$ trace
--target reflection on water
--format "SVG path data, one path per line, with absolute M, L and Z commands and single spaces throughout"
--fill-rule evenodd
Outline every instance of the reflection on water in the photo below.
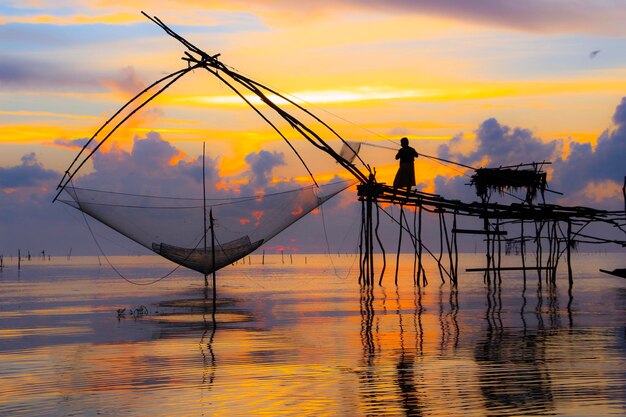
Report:
M 352 270 L 354 258 L 345 256 L 333 259 L 331 271 L 327 257 L 307 255 L 308 263 L 283 264 L 267 256 L 265 266 L 250 262 L 233 266 L 218 274 L 218 306 L 214 322 L 212 301 L 202 288 L 202 276 L 182 271 L 155 286 L 137 287 L 122 281 L 94 262 L 29 265 L 19 275 L 7 268 L 0 275 L 0 416 L 147 416 L 277 415 L 344 416 L 624 415 L 626 410 L 626 290 L 623 279 L 600 277 L 593 257 L 584 258 L 577 267 L 575 291 L 542 285 L 517 275 L 502 275 L 502 283 L 483 284 L 482 275 L 461 275 L 458 288 L 436 282 L 424 287 L 412 286 L 412 263 L 407 257 L 399 286 L 359 288 Z M 170 266 L 151 257 L 119 260 L 137 278 L 161 275 Z M 146 306 L 147 314 L 117 316 L 116 309 Z M 621 262 L 619 257 L 603 256 L 602 265 Z M 427 274 L 436 275 L 436 265 L 426 266 Z

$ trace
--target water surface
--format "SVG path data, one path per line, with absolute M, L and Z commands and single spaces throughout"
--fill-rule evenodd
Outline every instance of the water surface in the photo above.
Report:
M 537 273 L 528 273 L 525 283 L 520 272 L 503 273 L 501 286 L 485 285 L 481 273 L 461 273 L 457 290 L 442 282 L 434 264 L 427 264 L 428 286 L 417 288 L 412 284 L 413 256 L 402 256 L 397 288 L 393 278 L 394 265 L 390 264 L 382 286 L 366 291 L 358 286 L 358 262 L 355 256 L 298 255 L 265 257 L 265 266 L 258 255 L 218 272 L 218 303 L 213 327 L 211 291 L 205 291 L 202 275 L 181 269 L 152 285 L 134 285 L 120 278 L 109 266 L 100 266 L 96 257 L 26 261 L 19 273 L 13 265 L 0 272 L 0 410 L 1 416 L 332 416 L 573 415 L 626 416 L 626 281 L 597 271 L 626 266 L 622 254 L 576 254 L 574 268 L 575 285 L 570 297 L 564 265 L 554 288 L 539 286 Z M 112 261 L 128 279 L 145 284 L 171 271 L 171 264 L 157 257 L 112 257 Z M 462 255 L 462 267 L 481 266 L 484 256 Z

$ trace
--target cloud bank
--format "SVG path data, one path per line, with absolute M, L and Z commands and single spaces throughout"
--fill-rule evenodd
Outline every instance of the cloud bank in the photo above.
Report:
M 44 184 L 49 180 L 59 177 L 56 171 L 46 169 L 37 161 L 36 154 L 33 152 L 22 156 L 20 165 L 7 168 L 0 167 L 0 190 L 14 189 L 24 187 L 31 187 Z
M 553 173 L 549 179 L 549 188 L 563 192 L 566 197 L 550 201 L 578 205 L 590 205 L 590 193 L 594 194 L 593 202 L 601 204 L 602 208 L 622 209 L 621 193 L 616 191 L 626 175 L 624 164 L 626 156 L 626 97 L 617 107 L 612 119 L 615 128 L 603 132 L 598 138 L 597 144 L 594 148 L 588 143 L 570 142 L 569 147 L 569 156 L 563 157 L 563 140 L 544 141 L 536 137 L 527 129 L 509 127 L 492 118 L 483 122 L 476 131 L 476 143 L 470 152 L 464 153 L 459 150 L 468 141 L 461 135 L 454 138 L 447 144 L 440 147 L 438 153 L 441 158 L 460 162 L 473 167 L 492 167 L 512 165 L 531 162 L 554 161 L 548 168 Z M 476 200 L 476 196 L 468 185 L 469 179 L 465 177 L 444 177 L 440 176 L 435 179 L 436 193 L 453 198 Z M 599 186 L 606 190 L 593 190 Z

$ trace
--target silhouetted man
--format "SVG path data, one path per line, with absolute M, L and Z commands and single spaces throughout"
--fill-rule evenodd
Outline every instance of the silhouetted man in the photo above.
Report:
M 411 187 L 416 186 L 414 166 L 414 161 L 419 155 L 414 148 L 410 147 L 409 144 L 408 138 L 404 137 L 400 140 L 401 148 L 397 153 L 395 159 L 400 161 L 398 170 L 394 179 L 393 186 L 395 189 L 405 187 L 410 191 Z

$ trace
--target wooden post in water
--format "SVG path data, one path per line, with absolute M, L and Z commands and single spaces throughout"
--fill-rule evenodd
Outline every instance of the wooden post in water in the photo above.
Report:
M 624 178 L 624 184 L 622 189 L 623 193 L 624 201 L 624 210 L 626 213 L 626 175 Z
M 523 267 L 523 271 L 524 289 L 526 288 L 526 273 L 525 252 L 525 247 L 524 226 L 524 221 L 522 218 L 521 223 L 521 241 L 520 245 L 522 266 Z
M 421 277 L 424 285 L 427 283 L 424 269 L 422 263 L 422 250 L 423 252 L 422 243 L 422 207 L 420 207 L 418 217 L 418 234 L 417 238 L 418 250 L 418 277 L 417 275 L 418 286 L 420 286 L 420 279 Z
M 18 270 L 22 269 L 21 268 L 21 251 L 18 247 Z
M 374 239 L 373 234 L 373 197 L 372 193 L 373 193 L 374 186 L 373 175 L 370 179 L 370 193 L 368 194 L 367 205 L 367 218 L 368 240 L 367 244 L 368 246 L 368 255 L 369 280 L 370 286 L 374 287 L 374 262 L 373 243 Z
M 214 220 L 212 210 L 211 208 L 210 215 L 211 241 L 212 245 L 212 258 L 213 270 L 212 274 L 213 302 L 213 311 L 212 313 L 213 317 L 213 321 L 215 324 L 216 305 L 216 274 L 215 261 L 216 261 L 215 246 Z
M 377 241 L 381 250 L 382 260 L 383 263 L 379 277 L 379 286 L 382 286 L 382 281 L 386 268 L 386 253 L 383 245 L 380 239 L 378 232 L 380 221 L 380 206 L 376 203 L 376 226 L 374 231 L 376 235 Z
M 445 236 L 446 248 L 448 252 L 449 262 L 450 273 L 449 274 L 450 283 L 456 286 L 456 278 L 454 274 L 455 268 L 452 253 L 452 246 L 450 242 L 450 239 L 448 235 L 448 231 L 445 219 L 445 214 L 442 210 L 441 216 L 444 236 Z
M 262 254 L 262 265 L 264 265 L 265 255 L 265 249 L 263 249 Z
M 458 256 L 458 248 L 457 235 L 458 234 L 450 232 L 452 233 L 453 241 L 453 247 L 455 256 L 454 265 L 454 273 L 455 287 L 458 283 L 458 263 L 459 265 Z M 457 229 L 457 211 L 454 212 L 453 223 L 453 229 Z
M 403 226 L 403 221 L 404 213 L 403 206 L 404 205 L 400 204 L 400 216 L 399 214 L 400 219 L 399 224 L 400 228 L 399 231 L 399 236 L 397 252 L 396 260 L 395 277 L 395 284 L 397 288 L 398 282 L 398 274 L 400 258 L 401 246 L 402 242 Z
M 567 243 L 567 255 L 568 273 L 568 277 L 570 292 L 573 285 L 573 276 L 571 262 L 571 247 L 572 243 L 571 234 L 571 219 L 568 219 L 567 238 L 566 245 Z
M 417 244 L 417 207 L 414 207 L 413 224 L 412 240 L 414 245 L 413 271 L 413 275 L 414 287 L 417 283 L 416 284 L 417 275 L 417 253 L 418 249 Z
M 364 275 L 364 269 L 363 256 L 364 250 L 363 246 L 364 238 L 365 204 L 365 202 L 361 199 L 361 224 L 359 236 L 359 242 L 358 246 L 359 250 L 359 274 L 358 281 L 359 285 L 365 284 Z
M 440 251 L 439 256 L 437 260 L 437 261 L 440 278 L 442 283 L 445 283 L 445 281 L 442 268 L 443 248 L 444 243 L 443 242 L 443 234 L 442 215 L 442 211 L 440 210 L 438 211 L 439 221 L 439 229 Z
M 490 285 L 490 273 L 489 269 L 491 266 L 490 244 L 489 225 L 489 221 L 487 215 L 487 211 L 485 208 L 484 219 L 484 229 L 486 237 L 486 265 L 487 263 L 484 278 L 484 282 Z

